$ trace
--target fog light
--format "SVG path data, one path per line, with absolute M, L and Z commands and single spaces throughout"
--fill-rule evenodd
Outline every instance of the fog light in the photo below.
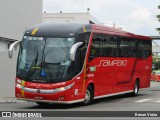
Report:
M 62 97 L 59 97 L 58 101 L 60 101 L 64 100 L 64 96 L 60 96 Z

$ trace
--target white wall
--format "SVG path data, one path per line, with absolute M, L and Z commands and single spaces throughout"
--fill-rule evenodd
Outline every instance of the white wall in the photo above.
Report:
M 8 49 L 8 41 L 2 40 L 0 38 L 0 51 L 4 51 Z
M 14 97 L 15 85 L 16 69 L 16 63 L 18 51 L 16 52 L 14 52 L 14 54 L 13 59 L 9 59 L 8 56 L 8 52 L 6 51 L 1 52 L 0 50 L 0 97 Z
M 42 21 L 45 22 L 59 22 L 57 23 L 65 22 L 69 22 L 84 23 L 89 23 L 89 19 L 90 20 L 97 24 L 101 24 L 100 22 L 88 13 L 45 13 L 44 12 Z
M 26 27 L 30 27 L 40 23 L 42 22 L 42 0 L 0 0 L 0 37 L 3 38 L 1 37 L 17 40 L 21 40 Z M 14 95 L 15 78 L 16 74 L 16 65 L 17 55 L 18 51 L 14 52 L 14 54 L 13 59 L 9 59 L 8 56 L 8 52 L 3 50 L 7 50 L 8 46 L 8 42 L 6 38 L 6 41 L 2 40 L 0 40 L 0 97 L 3 96 L 8 96 L 13 97 Z
M 3 37 L 17 40 L 21 40 L 21 39 L 23 35 L 24 30 L 25 32 L 26 27 L 30 27 L 37 24 L 41 23 L 42 19 L 42 0 L 0 0 L 0 37 Z

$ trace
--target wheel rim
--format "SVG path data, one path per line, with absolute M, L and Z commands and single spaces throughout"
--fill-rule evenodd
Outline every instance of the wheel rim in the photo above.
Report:
M 89 95 L 91 95 L 89 91 L 87 89 L 86 91 L 85 98 L 85 102 L 89 101 L 91 96 Z
M 138 85 L 136 83 L 135 88 L 135 94 L 139 93 L 138 92 Z

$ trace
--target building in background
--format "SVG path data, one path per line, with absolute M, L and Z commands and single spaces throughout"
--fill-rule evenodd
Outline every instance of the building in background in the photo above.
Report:
M 23 34 L 26 28 L 29 27 L 33 26 L 42 22 L 42 0 L 0 0 L 0 82 L 1 80 L 0 89 L 0 97 L 6 96 L 9 97 L 14 97 L 14 88 L 16 72 L 16 63 L 18 51 L 14 52 L 14 54 L 13 59 L 9 59 L 8 54 L 8 48 L 11 43 L 17 40 L 21 40 L 23 36 Z
M 103 24 L 95 18 L 91 15 L 90 16 L 89 12 L 85 13 L 61 13 L 63 12 L 57 13 L 48 13 L 44 12 L 42 19 L 43 22 L 53 22 L 57 23 L 68 22 L 85 23 L 96 24 Z
M 6 51 L 11 43 L 17 40 L 21 40 L 24 32 L 26 28 L 42 22 L 42 4 L 43 0 L 0 0 L 0 51 Z

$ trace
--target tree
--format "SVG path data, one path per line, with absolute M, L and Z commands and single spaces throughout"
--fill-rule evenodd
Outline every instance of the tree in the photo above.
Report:
M 160 23 L 160 13 L 159 15 L 157 15 L 158 20 Z M 156 30 L 160 32 L 160 28 L 156 28 Z M 159 4 L 158 9 L 160 9 L 160 5 Z

